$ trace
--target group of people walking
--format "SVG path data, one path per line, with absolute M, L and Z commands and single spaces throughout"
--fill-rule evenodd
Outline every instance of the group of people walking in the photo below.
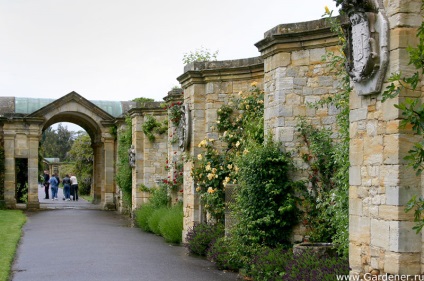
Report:
M 70 177 L 67 173 L 62 180 L 64 196 L 62 200 L 71 201 L 71 195 L 73 201 L 78 201 L 78 184 L 77 179 L 73 173 Z M 43 199 L 49 199 L 49 187 L 51 190 L 51 200 L 58 200 L 58 195 L 57 197 L 59 185 L 62 182 L 56 172 L 50 177 L 48 170 L 44 171 L 44 178 L 45 198 Z

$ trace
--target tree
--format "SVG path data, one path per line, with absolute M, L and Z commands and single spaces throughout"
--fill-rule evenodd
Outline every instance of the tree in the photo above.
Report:
M 41 143 L 42 156 L 45 158 L 58 158 L 62 161 L 66 160 L 67 156 L 67 152 L 69 151 L 72 146 L 74 139 L 74 132 L 68 130 L 66 126 L 62 126 L 60 122 L 56 131 L 51 127 L 47 128 L 43 133 Z
M 70 161 L 74 162 L 74 169 L 76 175 L 79 180 L 80 190 L 81 194 L 89 194 L 91 187 L 91 182 L 93 170 L 93 163 L 94 157 L 93 150 L 91 146 L 91 139 L 89 135 L 84 132 L 79 135 L 75 140 L 71 148 L 68 153 L 68 157 Z
M 185 65 L 194 62 L 214 61 L 216 61 L 217 60 L 218 50 L 212 53 L 209 49 L 205 48 L 203 46 L 199 49 L 194 50 L 196 51 L 190 51 L 189 53 L 185 53 L 182 60 Z

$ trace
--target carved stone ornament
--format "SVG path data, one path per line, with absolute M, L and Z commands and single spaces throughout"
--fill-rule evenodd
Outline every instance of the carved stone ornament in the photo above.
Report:
M 189 106 L 185 104 L 181 106 L 181 109 L 183 113 L 179 122 L 177 129 L 178 141 L 179 141 L 178 145 L 182 152 L 188 149 L 190 144 L 191 130 L 191 116 Z
M 130 167 L 134 168 L 135 166 L 135 153 L 136 155 L 134 145 L 131 145 L 131 148 L 128 150 L 129 162 Z
M 346 67 L 349 74 L 353 81 L 355 90 L 358 95 L 368 95 L 380 92 L 387 68 L 389 57 L 388 51 L 389 33 L 389 25 L 384 12 L 383 6 L 379 0 L 375 0 L 371 3 L 374 8 L 370 12 L 366 12 L 360 7 L 356 7 L 348 12 L 350 24 L 346 27 L 347 41 L 346 51 L 347 59 Z

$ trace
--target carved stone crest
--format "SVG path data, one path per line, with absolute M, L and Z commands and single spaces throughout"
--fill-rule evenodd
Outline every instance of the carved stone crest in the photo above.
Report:
M 181 108 L 182 114 L 177 128 L 178 144 L 181 151 L 184 151 L 189 148 L 190 141 L 191 121 L 191 116 L 189 106 L 186 104 L 182 105 L 181 104 Z
M 136 159 L 135 158 L 136 153 L 135 150 L 134 145 L 131 145 L 130 149 L 128 150 L 129 162 L 130 167 L 134 168 L 135 166 Z
M 347 57 L 347 62 L 346 67 L 349 74 L 353 81 L 356 92 L 360 95 L 366 95 L 380 92 L 387 67 L 389 58 L 388 54 L 389 28 L 388 22 L 384 14 L 383 5 L 377 0 L 367 2 L 366 8 L 370 11 L 365 11 L 364 7 L 350 5 L 348 13 L 349 19 L 349 23 L 345 28 L 347 36 L 347 44 L 345 52 Z

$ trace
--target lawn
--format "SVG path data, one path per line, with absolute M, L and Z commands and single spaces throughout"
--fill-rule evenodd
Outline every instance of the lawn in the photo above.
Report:
M 9 278 L 11 267 L 16 251 L 18 243 L 21 237 L 21 231 L 22 227 L 26 221 L 26 216 L 22 211 L 18 210 L 0 210 L 0 281 L 5 281 L 9 280 Z

